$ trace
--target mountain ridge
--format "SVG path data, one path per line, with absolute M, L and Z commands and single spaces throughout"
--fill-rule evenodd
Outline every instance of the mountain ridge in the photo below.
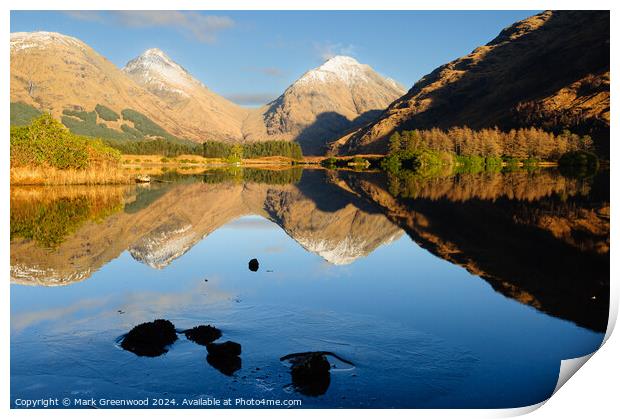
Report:
M 306 154 L 322 154 L 327 141 L 367 122 L 403 93 L 405 89 L 392 79 L 381 76 L 369 66 L 358 62 L 353 57 L 335 56 L 316 68 L 309 70 L 293 83 L 275 100 L 259 108 L 244 108 L 215 93 L 157 47 L 148 49 L 120 69 L 79 39 L 53 32 L 20 32 L 11 34 L 11 103 L 22 102 L 39 110 L 49 111 L 58 118 L 64 117 L 72 126 L 86 121 L 74 120 L 76 111 L 91 113 L 94 120 L 89 122 L 93 132 L 110 132 L 115 136 L 122 136 L 135 128 L 131 119 L 104 120 L 92 112 L 98 106 L 103 106 L 118 114 L 127 109 L 135 110 L 150 119 L 173 137 L 199 142 L 210 140 L 237 143 L 271 140 L 299 141 Z
M 527 126 L 535 126 L 553 131 L 568 129 L 583 135 L 588 134 L 594 138 L 599 152 L 604 155 L 608 153 L 609 140 L 609 11 L 546 11 L 510 25 L 487 44 L 477 48 L 469 54 L 441 66 L 422 78 L 403 96 L 394 102 L 372 123 L 335 141 L 331 146 L 333 152 L 349 154 L 387 151 L 387 138 L 395 131 L 412 129 L 447 128 L 466 125 L 475 129 L 497 126 L 505 130 Z

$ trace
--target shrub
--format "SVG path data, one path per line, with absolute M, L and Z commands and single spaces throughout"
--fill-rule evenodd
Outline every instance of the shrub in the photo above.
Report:
M 120 152 L 105 145 L 102 141 L 78 136 L 72 133 L 49 114 L 43 114 L 26 127 L 12 127 L 10 137 L 11 167 L 28 166 L 40 166 L 45 165 L 60 169 L 84 169 L 88 167 L 112 163 L 117 164 L 120 160 Z

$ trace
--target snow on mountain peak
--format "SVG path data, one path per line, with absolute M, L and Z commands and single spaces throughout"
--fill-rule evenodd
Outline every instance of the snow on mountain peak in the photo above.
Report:
M 79 40 L 73 37 L 54 32 L 38 31 L 36 32 L 15 32 L 10 34 L 10 48 L 11 52 L 24 50 L 32 48 L 45 48 L 51 45 L 60 45 L 76 47 L 84 50 L 87 46 Z
M 181 66 L 168 57 L 163 51 L 157 48 L 151 48 L 142 53 L 140 56 L 128 62 L 122 70 L 133 78 L 141 79 L 140 81 L 157 89 L 173 92 L 185 96 L 189 96 L 188 91 L 185 90 L 199 85 L 204 87 L 199 81 L 195 79 Z
M 329 59 L 323 64 L 318 68 L 325 71 L 329 71 L 337 73 L 347 71 L 352 67 L 359 66 L 363 66 L 355 58 L 348 56 L 337 55 Z
M 297 82 L 305 85 L 306 83 L 319 82 L 324 83 L 330 81 L 339 81 L 351 85 L 369 80 L 368 72 L 373 70 L 368 65 L 362 64 L 355 59 L 349 56 L 334 56 L 326 61 L 320 66 L 305 73 Z

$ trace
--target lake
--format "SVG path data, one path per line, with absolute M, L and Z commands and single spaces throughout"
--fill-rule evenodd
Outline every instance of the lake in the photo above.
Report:
M 115 186 L 11 187 L 11 400 L 57 397 L 75 399 L 162 399 L 165 407 L 207 407 L 214 400 L 236 399 L 301 400 L 301 407 L 423 408 L 516 407 L 534 404 L 549 397 L 555 388 L 561 360 L 585 355 L 599 348 L 606 330 L 609 302 L 609 172 L 583 178 L 564 176 L 555 169 L 520 170 L 488 173 L 463 173 L 442 177 L 388 176 L 384 173 L 298 169 L 273 171 L 240 168 L 189 175 L 169 173 L 146 185 Z M 120 348 L 119 341 L 133 326 L 160 318 L 170 320 L 178 331 L 211 323 L 222 331 L 221 341 L 237 341 L 242 347 L 240 368 L 228 375 L 207 361 L 206 349 L 181 335 L 161 357 L 141 357 Z M 317 394 L 308 394 L 291 383 L 290 365 L 280 357 L 306 351 L 329 351 L 331 367 L 328 386 Z M 253 257 L 260 262 L 256 273 L 247 268 Z

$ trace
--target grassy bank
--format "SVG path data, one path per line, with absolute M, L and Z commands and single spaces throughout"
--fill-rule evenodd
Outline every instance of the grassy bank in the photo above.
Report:
M 12 185 L 43 185 L 94 184 L 127 183 L 132 181 L 131 176 L 121 170 L 120 153 L 116 150 L 105 145 L 101 140 L 75 135 L 48 114 L 43 114 L 37 118 L 28 126 L 11 127 L 10 136 L 10 181 Z
M 10 168 L 10 185 L 91 185 L 114 184 L 127 184 L 134 181 L 135 175 L 115 167 L 107 167 L 80 169 L 58 169 L 53 167 L 37 166 L 22 166 Z

